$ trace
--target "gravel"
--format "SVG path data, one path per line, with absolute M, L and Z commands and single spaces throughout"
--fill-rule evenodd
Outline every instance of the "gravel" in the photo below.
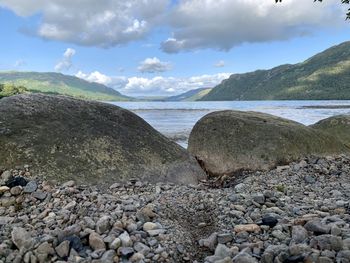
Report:
M 151 184 L 133 181 L 127 184 L 114 183 L 109 190 L 103 191 L 97 188 L 77 185 L 72 180 L 61 185 L 53 185 L 32 175 L 28 166 L 0 171 L 0 263 L 15 262 L 112 262 L 209 262 L 222 263 L 239 262 L 243 263 L 258 262 L 272 263 L 277 262 L 350 262 L 350 158 L 345 156 L 322 158 L 312 157 L 265 172 L 246 172 L 235 178 L 222 180 L 209 180 L 198 185 L 181 186 L 170 184 Z

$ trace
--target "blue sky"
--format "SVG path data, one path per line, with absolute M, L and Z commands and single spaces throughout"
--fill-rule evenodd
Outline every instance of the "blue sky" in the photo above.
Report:
M 344 21 L 345 11 L 339 1 L 331 0 L 320 5 L 306 0 L 301 7 L 297 0 L 285 0 L 283 4 L 276 5 L 273 0 L 267 0 L 262 3 L 252 0 L 180 0 L 176 1 L 164 0 L 77 0 L 73 2 L 66 0 L 0 0 L 0 32 L 4 39 L 0 43 L 0 70 L 46 71 L 55 71 L 78 76 L 90 81 L 96 81 L 116 89 L 125 94 L 134 96 L 147 95 L 174 95 L 194 88 L 215 86 L 231 74 L 269 68 L 282 64 L 300 62 L 328 47 L 349 40 L 349 22 Z

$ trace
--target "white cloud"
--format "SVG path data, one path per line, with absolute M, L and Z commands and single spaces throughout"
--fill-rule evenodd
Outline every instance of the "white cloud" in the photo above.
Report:
M 217 68 L 224 67 L 225 67 L 225 61 L 223 60 L 221 60 L 217 62 L 214 64 L 214 67 L 219 67 Z
M 117 90 L 123 88 L 128 82 L 127 78 L 125 77 L 111 77 L 103 74 L 97 71 L 88 74 L 84 73 L 80 70 L 75 76 L 88 81 L 91 82 L 95 82 L 113 88 Z
M 15 69 L 21 68 L 22 67 L 26 65 L 26 61 L 22 60 L 24 59 L 20 59 L 16 61 L 15 61 L 14 65 L 13 65 Z
M 75 50 L 71 48 L 67 48 L 63 55 L 62 59 L 55 65 L 55 71 L 59 72 L 69 70 L 72 66 L 72 58 L 75 54 L 76 52 Z
M 76 75 L 76 76 L 86 80 L 100 83 L 113 88 L 126 95 L 133 96 L 171 95 L 179 94 L 193 89 L 200 88 L 214 87 L 219 84 L 223 80 L 228 78 L 232 73 L 222 73 L 211 75 L 204 75 L 185 78 L 166 77 L 158 76 L 152 78 L 134 77 L 129 77 L 129 78 L 121 76 L 117 77 L 111 77 L 103 74 L 97 71 L 87 74 L 80 71 Z
M 169 23 L 173 31 L 171 36 L 162 43 L 162 50 L 169 53 L 174 53 L 206 48 L 213 48 L 219 50 L 228 51 L 233 47 L 246 42 L 255 43 L 289 39 L 298 36 L 309 34 L 320 27 L 334 26 L 340 23 L 345 24 L 344 19 L 344 12 L 338 0 L 329 0 L 322 3 L 315 3 L 311 0 L 284 0 L 283 3 L 276 4 L 274 0 L 259 1 L 253 0 L 181 0 L 179 4 L 174 8 L 169 16 Z
M 163 62 L 158 59 L 159 58 L 154 57 L 152 58 L 147 58 L 143 61 L 141 62 L 139 67 L 138 68 L 139 71 L 143 73 L 156 73 L 163 72 L 171 70 L 172 66 L 171 63 L 167 62 Z
M 146 36 L 164 13 L 169 3 L 169 0 L 97 0 L 31 0 L 0 0 L 0 7 L 4 7 L 12 10 L 18 15 L 26 17 L 38 14 L 42 15 L 41 23 L 36 30 L 36 34 L 41 37 L 48 39 L 56 40 L 90 46 L 109 47 L 126 43 L 143 38 Z
M 162 50 L 169 53 L 209 48 L 227 51 L 233 47 L 247 42 L 251 43 L 290 39 L 294 37 L 309 34 L 321 27 L 331 27 L 341 23 L 346 26 L 344 20 L 346 5 L 341 5 L 340 0 L 329 0 L 322 3 L 315 3 L 311 0 L 285 0 L 277 5 L 274 0 L 266 0 L 262 1 L 252 0 L 130 0 L 10 0 L 0 0 L 0 7 L 4 7 L 13 11 L 18 15 L 26 17 L 38 14 L 42 16 L 40 24 L 35 30 L 36 34 L 42 38 L 63 41 L 87 46 L 110 47 L 127 43 L 145 38 L 156 28 L 170 28 L 169 38 L 164 40 L 161 46 Z

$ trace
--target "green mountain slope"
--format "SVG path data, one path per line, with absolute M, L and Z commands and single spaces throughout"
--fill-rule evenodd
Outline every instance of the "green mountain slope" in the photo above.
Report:
M 312 57 L 304 62 L 293 65 L 284 65 L 268 70 L 260 70 L 244 74 L 232 74 L 229 79 L 225 80 L 200 100 L 293 100 L 350 99 L 350 42 L 344 42 Z
M 111 88 L 105 86 L 101 84 L 89 82 L 74 76 L 65 75 L 58 73 L 20 72 L 0 72 L 0 83 L 10 83 L 19 86 L 23 86 L 32 92 L 38 92 L 58 94 L 66 95 L 86 99 L 113 101 L 122 101 L 131 100 L 131 98 L 123 95 Z
M 167 101 L 196 101 L 200 99 L 204 96 L 208 94 L 211 90 L 211 88 L 199 88 L 197 89 L 191 90 L 189 91 L 176 96 L 172 96 L 165 99 Z

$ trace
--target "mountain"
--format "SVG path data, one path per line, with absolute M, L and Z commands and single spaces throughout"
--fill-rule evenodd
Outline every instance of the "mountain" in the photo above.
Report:
M 172 96 L 165 99 L 165 101 L 196 101 L 200 99 L 211 91 L 211 88 L 199 88 L 197 89 L 191 90 L 189 91 L 176 96 Z
M 131 100 L 132 98 L 125 96 L 113 89 L 101 84 L 86 81 L 77 77 L 63 74 L 50 72 L 46 73 L 32 72 L 20 72 L 12 71 L 10 72 L 0 72 L 0 83 L 9 83 L 20 86 L 24 86 L 31 92 L 38 92 L 54 94 L 59 94 L 86 99 L 112 101 L 124 101 Z
M 316 55 L 301 63 L 290 65 L 290 64 L 279 66 L 269 70 L 256 70 L 258 71 L 242 74 L 234 74 L 217 86 L 210 92 L 200 100 L 210 101 L 211 100 L 311 100 L 350 99 L 350 41 L 328 49 L 323 52 Z

